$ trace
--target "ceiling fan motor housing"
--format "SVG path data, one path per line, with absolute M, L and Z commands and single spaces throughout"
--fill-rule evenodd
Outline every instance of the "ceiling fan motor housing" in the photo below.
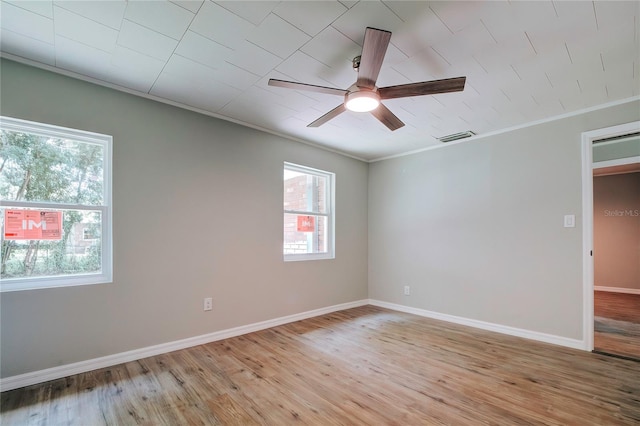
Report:
M 345 107 L 351 111 L 360 112 L 368 112 L 377 108 L 380 103 L 380 97 L 376 88 L 372 89 L 366 88 L 361 88 L 354 85 L 348 89 L 350 90 L 345 95 Z

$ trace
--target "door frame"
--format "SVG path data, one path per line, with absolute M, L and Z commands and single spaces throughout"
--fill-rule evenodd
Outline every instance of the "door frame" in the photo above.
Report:
M 640 132 L 640 121 L 584 132 L 582 134 L 581 148 L 582 154 L 582 238 L 583 290 L 583 338 L 584 350 L 593 351 L 594 347 L 594 266 L 592 251 L 593 247 L 593 227 L 594 223 L 593 210 L 593 156 L 592 147 L 594 141 L 633 133 Z

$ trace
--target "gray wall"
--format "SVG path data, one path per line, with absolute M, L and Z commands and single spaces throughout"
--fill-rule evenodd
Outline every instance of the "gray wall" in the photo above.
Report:
M 10 376 L 186 338 L 328 306 L 367 298 L 367 164 L 339 155 L 223 121 L 4 60 L 1 64 L 1 115 L 113 135 L 113 163 L 114 282 L 110 284 L 3 293 L 1 297 L 1 377 Z M 336 172 L 336 260 L 282 262 L 282 169 L 284 160 Z M 208 222 L 208 228 L 192 233 L 187 221 Z M 202 311 L 203 297 L 214 297 L 214 311 Z
M 634 102 L 411 155 L 369 164 L 369 298 L 441 313 L 575 339 L 582 339 L 582 306 L 581 133 L 640 119 L 640 102 Z M 576 214 L 576 228 L 563 228 L 564 214 Z M 411 285 L 411 296 L 403 296 L 403 285 Z
M 596 176 L 593 181 L 594 195 L 594 284 L 598 286 L 623 288 L 640 290 L 640 172 L 630 173 L 606 176 Z

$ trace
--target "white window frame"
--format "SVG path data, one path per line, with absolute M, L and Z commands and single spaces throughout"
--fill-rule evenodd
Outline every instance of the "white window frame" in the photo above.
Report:
M 0 200 L 0 207 L 7 208 L 28 208 L 39 209 L 100 211 L 102 220 L 101 228 L 101 272 L 97 273 L 77 274 L 53 276 L 27 277 L 2 279 L 0 283 L 0 292 L 41 289 L 107 283 L 111 283 L 113 274 L 112 259 L 112 153 L 113 136 L 28 121 L 9 117 L 0 116 L 0 129 L 35 134 L 64 139 L 70 139 L 102 146 L 104 150 L 103 163 L 103 205 L 87 205 L 62 203 Z
M 312 260 L 335 259 L 335 253 L 335 173 L 296 164 L 288 162 L 284 162 L 283 173 L 286 170 L 323 177 L 327 180 L 327 191 L 330 193 L 325 197 L 327 205 L 326 207 L 327 213 L 322 213 L 310 211 L 288 210 L 283 208 L 283 217 L 287 214 L 294 214 L 318 216 L 322 216 L 327 218 L 327 251 L 322 253 L 303 253 L 287 254 L 283 253 L 283 261 L 303 261 Z M 284 192 L 283 194 L 283 206 L 284 204 Z M 282 234 L 284 239 L 284 228 Z

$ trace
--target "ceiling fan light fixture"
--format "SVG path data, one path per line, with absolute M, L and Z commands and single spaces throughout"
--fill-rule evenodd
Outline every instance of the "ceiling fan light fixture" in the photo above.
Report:
M 350 92 L 345 95 L 345 106 L 348 110 L 356 112 L 368 112 L 373 110 L 377 108 L 380 104 L 380 98 L 378 94 L 374 91 L 353 91 L 355 92 Z

